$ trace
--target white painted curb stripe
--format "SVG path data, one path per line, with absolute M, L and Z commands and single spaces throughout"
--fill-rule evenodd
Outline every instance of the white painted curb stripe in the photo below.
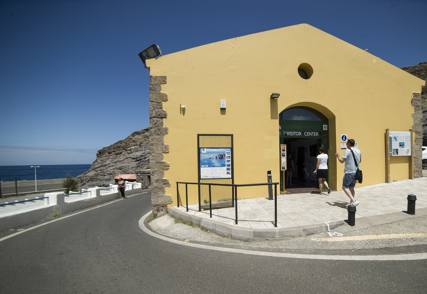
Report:
M 329 260 L 366 261 L 399 261 L 420 260 L 427 259 L 427 253 L 400 254 L 390 255 L 327 255 L 305 254 L 300 254 L 280 252 L 259 251 L 242 249 L 221 247 L 194 243 L 190 243 L 178 240 L 161 235 L 152 231 L 145 226 L 144 223 L 146 219 L 152 212 L 149 212 L 140 218 L 139 223 L 141 230 L 153 237 L 172 243 L 183 246 L 186 246 L 201 249 L 230 253 L 235 253 L 259 256 L 278 257 L 282 258 L 303 259 Z
M 402 233 L 400 234 L 391 234 L 371 235 L 349 236 L 344 236 L 325 238 L 312 238 L 313 241 L 330 242 L 334 242 L 357 241 L 376 240 L 399 239 L 406 239 L 423 238 L 427 238 L 427 233 Z

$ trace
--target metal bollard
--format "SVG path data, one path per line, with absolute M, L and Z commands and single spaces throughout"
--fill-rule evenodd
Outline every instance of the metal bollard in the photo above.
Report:
M 352 205 L 350 205 L 347 207 L 348 213 L 348 218 L 347 222 L 350 226 L 354 226 L 355 224 L 355 219 L 356 207 Z
M 417 196 L 413 194 L 409 194 L 407 197 L 407 213 L 413 215 L 415 215 L 415 211 Z
M 272 181 L 272 174 L 270 169 L 268 172 L 267 170 L 267 174 L 268 190 L 268 200 L 273 200 L 273 196 Z

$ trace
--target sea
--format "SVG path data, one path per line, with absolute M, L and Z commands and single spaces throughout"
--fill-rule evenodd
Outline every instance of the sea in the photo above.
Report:
M 40 165 L 37 169 L 37 179 L 59 179 L 69 177 L 75 177 L 85 172 L 90 168 L 91 164 L 68 164 L 64 165 Z M 34 169 L 29 165 L 19 165 L 14 166 L 0 166 L 0 180 L 3 181 L 26 180 L 34 180 Z

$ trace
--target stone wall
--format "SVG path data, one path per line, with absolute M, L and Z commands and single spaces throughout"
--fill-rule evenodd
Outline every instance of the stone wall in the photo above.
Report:
M 93 162 L 89 170 L 78 177 L 82 186 L 86 187 L 103 186 L 113 182 L 114 176 L 125 173 L 133 173 L 137 175 L 137 181 L 143 183 L 143 188 L 147 188 L 150 184 L 149 151 L 149 137 L 150 129 L 148 128 L 134 132 L 126 138 L 111 145 L 103 148 L 98 151 L 96 160 Z
M 422 116 L 423 118 L 422 100 L 422 96 L 418 93 L 414 93 L 411 103 L 414 108 L 413 119 L 413 125 L 412 130 L 415 137 L 415 143 L 412 147 L 412 170 L 414 178 L 418 178 L 423 176 L 422 171 L 422 153 L 423 133 Z
M 165 76 L 150 76 L 150 140 L 149 145 L 150 155 L 150 159 L 149 163 L 151 172 L 151 199 L 154 217 L 160 216 L 166 212 L 167 205 L 172 202 L 170 196 L 165 195 L 165 188 L 169 186 L 169 181 L 164 178 L 164 171 L 169 170 L 169 164 L 162 159 L 164 159 L 163 154 L 169 152 L 168 146 L 164 144 L 164 137 L 167 133 L 168 129 L 164 127 L 164 120 L 167 116 L 166 112 L 163 108 L 163 103 L 167 102 L 168 98 L 166 94 L 161 91 L 162 85 L 166 84 L 167 80 Z
M 422 112 L 422 116 L 421 121 L 422 119 L 423 137 L 423 145 L 427 147 L 427 62 L 422 62 L 416 65 L 407 67 L 403 67 L 402 69 L 426 81 L 426 86 L 423 87 L 421 95 Z

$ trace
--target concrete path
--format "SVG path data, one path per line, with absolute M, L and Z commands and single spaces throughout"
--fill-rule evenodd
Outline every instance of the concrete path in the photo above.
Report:
M 291 228 L 341 221 L 347 219 L 347 211 L 346 207 L 348 199 L 343 192 L 333 192 L 330 194 L 309 194 L 311 193 L 282 195 L 278 196 L 278 229 Z M 417 200 L 416 204 L 417 208 L 427 208 L 427 177 L 412 180 L 408 180 L 386 184 L 374 185 L 356 189 L 356 198 L 361 202 L 357 209 L 356 218 L 375 216 L 399 212 L 406 210 L 408 194 L 417 194 Z M 270 229 L 274 228 L 273 224 L 274 216 L 274 201 L 270 201 L 264 198 L 257 198 L 259 199 L 238 200 L 238 226 L 243 228 L 260 229 Z M 235 213 L 235 209 L 232 207 L 213 210 L 213 216 L 212 220 L 217 223 L 234 225 Z M 197 205 L 192 205 L 188 214 L 192 216 L 197 216 L 205 219 L 209 219 L 209 211 L 197 212 Z M 180 207 L 181 212 L 185 212 L 185 207 Z

